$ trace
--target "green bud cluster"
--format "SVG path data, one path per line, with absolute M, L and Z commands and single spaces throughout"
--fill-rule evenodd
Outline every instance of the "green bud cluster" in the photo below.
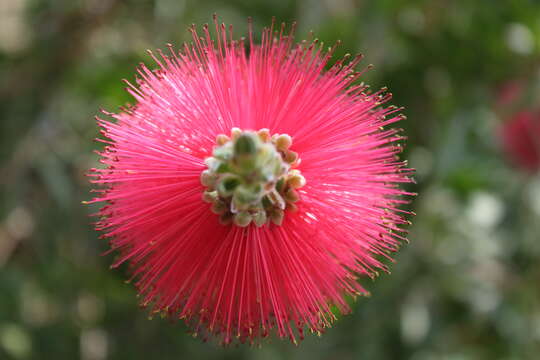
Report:
M 296 210 L 295 202 L 299 200 L 297 189 L 305 185 L 305 179 L 298 169 L 291 169 L 299 163 L 298 154 L 289 149 L 292 143 L 291 136 L 284 134 L 278 134 L 270 135 L 269 129 L 262 129 L 256 132 L 252 131 L 243 131 L 237 128 L 232 128 L 230 137 L 224 134 L 217 135 L 216 144 L 211 157 L 204 160 L 208 168 L 202 172 L 200 178 L 202 185 L 206 187 L 202 197 L 204 201 L 211 204 L 212 211 L 219 216 L 221 224 L 228 224 L 233 223 L 238 226 L 245 227 L 252 223 L 259 227 L 271 222 L 277 225 L 281 225 L 285 210 Z

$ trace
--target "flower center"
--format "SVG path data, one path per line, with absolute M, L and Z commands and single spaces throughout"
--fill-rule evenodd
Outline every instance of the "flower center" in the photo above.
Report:
M 278 134 L 270 135 L 269 129 L 262 129 L 258 131 L 243 131 L 237 128 L 232 128 L 230 137 L 223 134 L 218 135 L 216 139 L 216 145 L 211 156 L 204 160 L 208 168 L 201 173 L 201 184 L 207 188 L 203 194 L 203 200 L 212 204 L 212 211 L 219 216 L 221 224 L 228 224 L 233 223 L 241 227 L 246 227 L 252 222 L 259 227 L 270 222 L 281 226 L 285 210 L 296 211 L 295 202 L 299 201 L 299 195 L 296 190 L 305 185 L 305 179 L 298 170 L 292 168 L 299 164 L 298 154 L 289 149 L 292 143 L 292 138 L 285 134 Z

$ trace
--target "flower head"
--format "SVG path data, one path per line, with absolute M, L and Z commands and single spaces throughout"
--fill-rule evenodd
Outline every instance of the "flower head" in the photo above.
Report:
M 362 57 L 343 59 L 326 69 L 335 47 L 327 50 L 317 40 L 293 44 L 293 30 L 268 28 L 263 31 L 261 45 L 254 43 L 251 27 L 248 40 L 233 40 L 232 29 L 216 23 L 215 40 L 206 25 L 201 38 L 192 27 L 193 43 L 177 51 L 170 45 L 168 54 L 151 55 L 158 67 L 154 71 L 143 65 L 138 69 L 137 85 L 127 85 L 137 104 L 116 114 L 107 113 L 116 121 L 97 119 L 106 145 L 101 153 L 104 169 L 91 169 L 92 182 L 99 185 L 99 196 L 91 201 L 104 203 L 97 226 L 110 241 L 111 249 L 120 255 L 112 267 L 128 262 L 143 305 L 156 313 L 185 320 L 196 336 L 218 335 L 225 344 L 235 340 L 253 342 L 272 333 L 294 340 L 303 338 L 304 328 L 320 333 L 335 320 L 334 311 L 349 312 L 347 298 L 368 293 L 357 280 L 387 270 L 382 261 L 397 249 L 404 235 L 403 195 L 412 195 L 400 189 L 398 184 L 410 182 L 411 170 L 396 157 L 400 152 L 400 130 L 387 127 L 403 118 L 398 107 L 384 107 L 391 97 L 384 89 L 371 93 L 365 84 L 356 82 L 362 73 L 354 70 Z
M 511 116 L 502 126 L 500 130 L 503 148 L 509 158 L 515 165 L 524 170 L 533 173 L 540 169 L 540 115 L 537 111 L 529 110 L 523 110 Z

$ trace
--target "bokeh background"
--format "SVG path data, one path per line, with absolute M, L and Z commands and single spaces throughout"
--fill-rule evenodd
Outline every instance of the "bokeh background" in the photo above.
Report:
M 0 359 L 262 359 L 412 359 L 416 360 L 539 359 L 540 355 L 540 181 L 538 174 L 540 132 L 537 112 L 540 100 L 540 3 L 530 0 L 485 1 L 457 0 L 297 0 L 0 0 Z M 298 39 L 308 37 L 310 29 L 327 45 L 342 39 L 338 54 L 362 52 L 367 57 L 363 64 L 375 63 L 376 67 L 363 78 L 375 88 L 388 86 L 394 94 L 393 103 L 406 106 L 408 119 L 402 123 L 410 139 L 404 155 L 417 170 L 417 184 L 410 189 L 420 194 L 411 206 L 416 213 L 408 244 L 403 245 L 390 274 L 363 283 L 374 294 L 355 303 L 353 315 L 343 317 L 321 338 L 309 336 L 299 347 L 272 339 L 260 349 L 246 346 L 225 349 L 190 338 L 183 324 L 157 319 L 149 321 L 145 312 L 138 309 L 134 288 L 124 282 L 124 270 L 108 270 L 112 256 L 99 256 L 107 247 L 90 225 L 89 213 L 96 209 L 81 206 L 81 200 L 89 199 L 85 170 L 96 165 L 94 137 L 98 134 L 93 118 L 101 107 L 113 111 L 132 99 L 123 91 L 122 78 L 132 79 L 138 62 L 152 63 L 144 51 L 188 40 L 188 25 L 209 22 L 214 11 L 239 34 L 247 33 L 246 17 L 252 16 L 257 30 L 269 24 L 273 15 L 280 22 L 298 21 Z M 530 118 L 530 124 L 510 126 L 516 118 Z

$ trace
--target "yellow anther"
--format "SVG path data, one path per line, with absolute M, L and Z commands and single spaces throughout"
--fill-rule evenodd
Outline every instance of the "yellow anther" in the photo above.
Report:
M 289 202 L 293 202 L 293 203 L 299 200 L 299 195 L 294 189 L 290 188 L 285 192 L 285 200 L 287 200 Z
M 249 225 L 253 218 L 249 212 L 242 211 L 244 212 L 240 212 L 234 215 L 234 222 L 237 226 L 241 227 L 245 227 Z
M 275 141 L 275 146 L 276 146 L 278 150 L 283 151 L 287 150 L 290 147 L 292 143 L 292 138 L 288 135 L 286 134 L 282 134 L 278 136 Z
M 261 141 L 265 142 L 265 143 L 270 141 L 271 137 L 269 129 L 264 128 L 257 131 L 257 133 Z
M 216 138 L 216 144 L 219 146 L 221 146 L 225 144 L 230 141 L 230 139 L 227 135 L 223 134 L 219 134 Z
M 306 180 L 305 179 L 299 172 L 297 173 L 293 173 L 294 169 L 289 175 L 288 179 L 288 183 L 293 189 L 297 189 L 302 187 L 306 184 Z
M 296 162 L 298 158 L 298 154 L 296 152 L 292 151 L 286 151 L 285 154 L 284 159 L 287 163 L 292 164 Z

